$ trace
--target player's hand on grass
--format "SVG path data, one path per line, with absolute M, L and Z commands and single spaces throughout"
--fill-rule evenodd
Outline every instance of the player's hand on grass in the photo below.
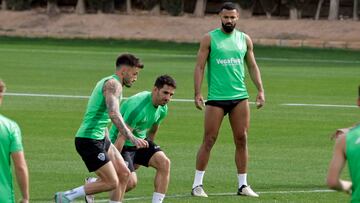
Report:
M 340 180 L 340 185 L 341 183 L 342 190 L 349 194 L 353 193 L 352 192 L 352 182 L 344 180 Z
M 256 105 L 257 109 L 262 108 L 260 107 L 264 106 L 265 102 L 265 97 L 264 92 L 259 92 L 256 98 Z
M 27 199 L 22 199 L 18 202 L 23 203 L 29 203 L 29 200 Z
M 201 94 L 197 94 L 194 99 L 195 105 L 197 109 L 201 110 L 205 107 L 205 103 L 203 98 Z

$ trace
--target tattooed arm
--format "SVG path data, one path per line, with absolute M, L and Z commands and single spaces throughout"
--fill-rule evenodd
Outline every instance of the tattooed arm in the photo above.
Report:
M 119 97 L 122 91 L 122 87 L 120 83 L 114 79 L 109 79 L 109 80 L 105 82 L 103 89 L 103 93 L 105 97 L 106 104 L 109 116 L 112 122 L 117 128 L 118 129 L 120 134 L 124 136 L 131 141 L 134 145 L 138 147 L 138 148 L 147 147 L 147 143 L 146 141 L 141 139 L 137 139 L 127 127 L 120 113 L 119 108 Z

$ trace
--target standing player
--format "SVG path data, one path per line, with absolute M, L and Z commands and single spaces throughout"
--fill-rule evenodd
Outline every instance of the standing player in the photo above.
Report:
M 21 203 L 29 203 L 29 183 L 28 170 L 23 150 L 21 134 L 20 130 L 17 124 L 13 121 L 7 118 L 0 114 L 0 203 L 15 203 L 14 196 L 13 181 L 11 169 L 11 163 L 10 156 L 14 164 L 14 167 L 17 181 L 19 185 L 22 196 Z M 0 106 L 5 92 L 5 83 L 0 79 Z
M 346 131 L 338 134 L 336 140 L 332 159 L 329 166 L 327 180 L 327 184 L 330 188 L 346 192 L 351 194 L 351 202 L 360 202 L 360 145 L 360 124 L 358 124 Z M 347 159 L 348 163 L 348 167 L 350 172 L 350 176 L 352 181 L 347 181 L 340 179 L 340 174 L 345 165 Z M 360 108 L 360 85 L 358 88 L 358 101 L 357 103 Z
M 121 54 L 116 61 L 116 69 L 115 74 L 104 78 L 97 83 L 90 97 L 85 115 L 82 123 L 76 135 L 75 141 L 76 149 L 82 158 L 90 173 L 94 171 L 99 178 L 98 181 L 89 183 L 74 189 L 63 192 L 57 192 L 55 195 L 55 202 L 64 203 L 70 202 L 77 198 L 106 191 L 112 191 L 110 203 L 116 203 L 120 202 L 123 196 L 130 173 L 119 153 L 106 136 L 107 132 L 107 127 L 111 122 L 115 125 L 119 132 L 131 141 L 137 148 L 147 147 L 147 141 L 136 138 L 126 126 L 119 112 L 119 103 L 122 96 L 123 86 L 130 87 L 136 80 L 139 72 L 143 67 L 138 58 L 130 54 Z
M 165 196 L 169 182 L 170 176 L 170 161 L 163 151 L 153 142 L 158 131 L 160 124 L 166 116 L 168 111 L 167 103 L 169 102 L 173 95 L 176 87 L 176 83 L 174 79 L 167 75 L 161 75 L 156 80 L 152 92 L 144 91 L 132 96 L 121 105 L 121 113 L 127 125 L 136 137 L 146 140 L 149 144 L 149 148 L 138 149 L 128 140 L 125 141 L 125 137 L 122 135 L 114 145 L 119 149 L 131 172 L 130 178 L 127 187 L 127 192 L 136 187 L 137 181 L 137 177 L 135 171 L 139 165 L 146 166 L 146 167 L 150 166 L 156 169 L 156 173 L 154 182 L 155 188 L 153 195 L 152 203 L 161 203 Z M 113 126 L 110 131 L 110 135 L 112 142 L 116 141 L 118 136 L 118 132 L 117 128 Z
M 238 175 L 238 195 L 244 195 L 254 197 L 259 197 L 247 184 L 247 162 L 248 158 L 247 139 L 247 133 L 249 125 L 250 116 L 248 100 L 248 94 L 244 80 L 245 76 L 244 67 L 244 62 L 246 62 L 251 78 L 255 85 L 258 91 L 256 102 L 257 108 L 263 107 L 265 100 L 264 91 L 261 78 L 260 71 L 256 63 L 253 51 L 253 43 L 248 35 L 235 29 L 236 22 L 240 16 L 236 7 L 233 3 L 225 2 L 221 8 L 219 13 L 222 25 L 222 27 L 214 30 L 205 35 L 201 41 L 194 73 L 195 104 L 198 109 L 202 109 L 204 105 L 204 100 L 201 91 L 201 86 L 203 79 L 206 62 L 208 66 L 208 100 L 206 103 L 204 129 L 204 138 L 197 155 L 195 176 L 191 193 L 193 196 L 208 197 L 203 188 L 203 178 L 210 156 L 211 150 L 217 138 L 220 126 L 225 115 L 229 113 L 229 119 L 233 134 L 234 141 L 236 149 L 235 154 L 235 159 Z

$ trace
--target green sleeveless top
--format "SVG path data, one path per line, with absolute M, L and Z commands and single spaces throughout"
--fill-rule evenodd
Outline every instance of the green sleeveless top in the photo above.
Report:
M 108 113 L 106 105 L 105 98 L 103 94 L 103 87 L 105 82 L 110 79 L 113 78 L 119 81 L 121 81 L 117 75 L 113 75 L 104 78 L 99 81 L 94 88 L 92 93 L 88 102 L 87 108 L 81 125 L 77 132 L 76 137 L 87 138 L 98 140 L 104 139 L 105 135 L 105 130 L 108 126 L 111 121 Z M 121 95 L 118 99 L 121 100 Z
M 223 32 L 219 28 L 209 32 L 211 39 L 210 52 L 207 63 L 208 65 L 207 79 L 208 83 L 208 100 L 225 100 L 244 99 L 249 97 L 245 84 L 244 59 L 247 49 L 245 34 L 235 29 L 230 35 Z
M 162 106 L 154 107 L 152 100 L 152 92 L 144 91 L 130 97 L 121 104 L 120 111 L 124 119 L 125 123 L 133 129 L 132 132 L 134 136 L 138 138 L 145 139 L 149 130 L 150 130 L 153 125 L 159 125 L 167 115 L 168 111 L 167 105 Z M 118 130 L 113 124 L 109 132 L 111 140 L 114 144 L 118 136 Z M 123 146 L 135 146 L 127 139 Z
M 13 121 L 0 114 L 0 203 L 15 203 L 15 197 L 14 192 L 12 171 L 11 162 L 11 154 L 16 152 L 23 151 L 21 132 L 16 122 Z
M 352 193 L 351 202 L 360 202 L 360 124 L 350 130 L 346 135 L 346 155 L 348 162 L 349 169 L 352 182 Z

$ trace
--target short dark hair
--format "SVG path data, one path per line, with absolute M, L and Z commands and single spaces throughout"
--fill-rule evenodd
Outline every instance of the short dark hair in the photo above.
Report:
M 132 67 L 142 68 L 145 66 L 141 63 L 140 59 L 131 54 L 127 53 L 119 55 L 116 61 L 116 69 L 118 69 L 122 66 L 120 65 L 126 65 Z
M 234 3 L 230 2 L 224 2 L 221 7 L 219 11 L 220 13 L 223 9 L 228 10 L 234 10 L 238 11 L 238 8 Z
M 158 88 L 159 89 L 160 89 L 165 85 L 172 86 L 170 87 L 176 88 L 176 82 L 171 76 L 167 75 L 162 75 L 158 77 L 155 82 L 154 86 Z
M 4 84 L 3 80 L 0 79 L 0 94 L 1 94 L 5 93 L 6 87 L 5 82 Z

